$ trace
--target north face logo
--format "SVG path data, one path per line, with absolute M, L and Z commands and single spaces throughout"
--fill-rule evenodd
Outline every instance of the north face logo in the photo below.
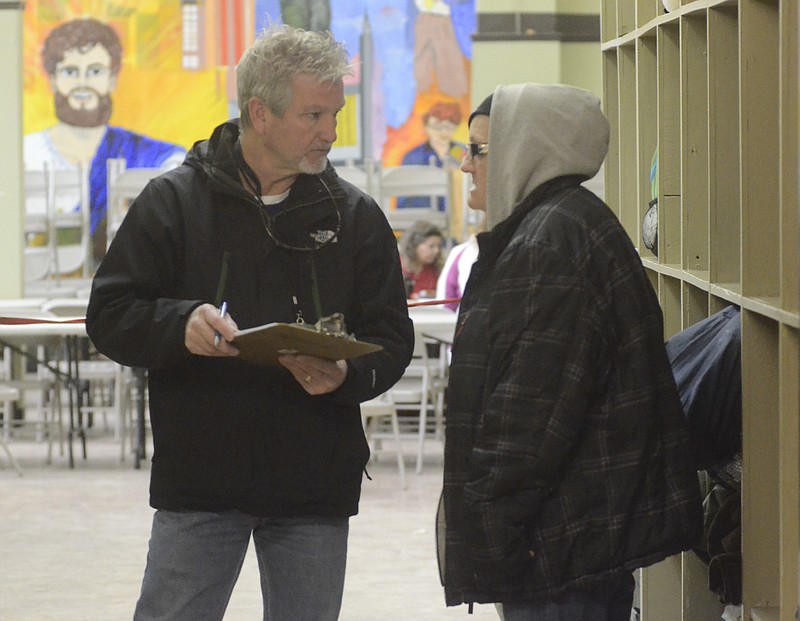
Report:
M 318 230 L 309 234 L 316 244 L 324 244 L 330 241 L 335 236 L 335 232 L 331 230 Z M 339 240 L 333 239 L 332 243 L 335 243 Z

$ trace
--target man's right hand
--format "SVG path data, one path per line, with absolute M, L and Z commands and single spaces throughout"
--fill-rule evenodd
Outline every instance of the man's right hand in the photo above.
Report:
M 207 303 L 199 306 L 191 313 L 187 320 L 185 330 L 185 347 L 193 354 L 206 356 L 225 357 L 235 356 L 239 355 L 239 350 L 230 343 L 238 327 L 228 313 L 222 318 L 217 308 Z M 218 345 L 215 345 L 215 337 L 219 333 Z

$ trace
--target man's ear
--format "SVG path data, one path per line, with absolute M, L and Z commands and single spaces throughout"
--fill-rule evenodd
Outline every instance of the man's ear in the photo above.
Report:
M 109 94 L 115 90 L 117 85 L 117 74 L 112 74 L 109 81 Z
M 273 116 L 270 110 L 261 100 L 256 97 L 251 97 L 247 105 L 252 127 L 257 133 L 261 133 L 267 129 Z

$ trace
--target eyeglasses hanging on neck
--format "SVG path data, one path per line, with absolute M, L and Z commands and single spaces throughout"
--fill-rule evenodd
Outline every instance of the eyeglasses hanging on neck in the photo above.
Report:
M 261 205 L 259 213 L 266 232 L 275 245 L 283 249 L 302 252 L 310 252 L 318 250 L 335 241 L 340 233 L 342 221 L 341 214 L 336 198 L 321 175 L 308 175 L 318 181 L 324 190 L 328 200 L 321 200 L 272 210 L 261 200 L 261 186 L 255 174 L 242 158 L 240 162 L 240 171 L 250 190 Z
M 311 290 L 315 310 L 318 320 L 314 327 L 317 331 L 333 333 L 338 331 L 339 326 L 344 327 L 344 317 L 339 313 L 323 318 L 319 291 L 315 257 L 316 252 L 337 240 L 341 230 L 342 222 L 341 210 L 333 193 L 321 175 L 307 175 L 316 179 L 323 187 L 328 200 L 307 201 L 297 205 L 270 210 L 263 202 L 260 180 L 244 159 L 240 144 L 236 144 L 235 152 L 239 170 L 247 185 L 260 204 L 259 212 L 265 231 L 270 239 L 277 247 L 287 250 L 308 253 L 310 261 Z M 302 323 L 302 315 L 298 315 L 298 322 Z

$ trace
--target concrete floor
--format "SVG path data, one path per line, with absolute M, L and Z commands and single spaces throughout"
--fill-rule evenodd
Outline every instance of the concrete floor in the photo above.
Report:
M 88 442 L 88 460 L 79 459 L 74 470 L 69 469 L 66 457 L 56 456 L 52 465 L 45 465 L 46 445 L 35 441 L 30 431 L 16 431 L 9 445 L 25 472 L 20 478 L 0 451 L 0 621 L 114 621 L 131 619 L 143 572 L 152 513 L 148 503 L 149 464 L 145 461 L 140 470 L 119 461 L 119 446 L 109 434 L 93 433 Z M 485 621 L 498 619 L 493 606 L 476 606 L 473 616 L 468 616 L 466 607 L 446 608 L 438 577 L 434 537 L 434 515 L 441 487 L 442 465 L 441 443 L 429 441 L 425 470 L 416 476 L 413 464 L 414 442 L 405 443 L 408 489 L 401 490 L 394 455 L 387 452 L 368 468 L 373 481 L 364 480 L 360 514 L 351 520 L 350 547 L 341 621 L 439 621 L 444 620 Z M 254 621 L 262 617 L 256 559 L 250 551 L 225 617 L 226 621 Z

